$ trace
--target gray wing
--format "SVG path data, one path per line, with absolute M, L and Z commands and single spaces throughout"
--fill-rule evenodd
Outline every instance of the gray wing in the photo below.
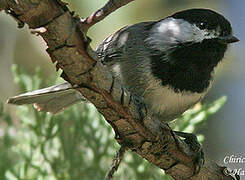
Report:
M 123 28 L 107 38 L 97 47 L 96 52 L 101 62 L 108 67 L 108 68 L 112 73 L 114 77 L 120 79 L 121 82 L 124 88 L 125 87 L 130 91 L 140 96 L 144 93 L 144 91 L 149 85 L 148 80 L 150 76 L 150 62 L 149 57 L 152 53 L 151 54 L 152 48 L 146 43 L 146 39 L 148 38 L 150 30 L 156 22 L 143 22 L 131 26 L 127 26 Z

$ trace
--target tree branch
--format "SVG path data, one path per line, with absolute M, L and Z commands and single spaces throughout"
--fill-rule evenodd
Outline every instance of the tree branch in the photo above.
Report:
M 119 8 L 135 0 L 111 0 L 107 2 L 106 5 L 90 15 L 90 16 L 86 18 L 81 21 L 83 24 L 83 28 L 84 32 L 88 32 L 86 31 L 93 25 L 102 20 L 111 13 L 118 9 Z
M 137 107 L 132 101 L 132 97 L 129 92 L 122 89 L 120 83 L 114 80 L 110 73 L 107 70 L 97 59 L 96 55 L 89 46 L 89 39 L 84 32 L 95 23 L 98 22 L 121 6 L 125 5 L 134 0 L 111 0 L 102 8 L 81 22 L 80 18 L 76 17 L 70 12 L 65 3 L 60 0 L 2 0 L 0 3 L 0 9 L 14 14 L 14 18 L 29 25 L 33 32 L 42 36 L 48 46 L 47 51 L 51 58 L 52 62 L 56 64 L 57 69 L 61 68 L 63 70 L 62 77 L 67 81 L 74 85 L 78 85 L 77 90 L 81 92 L 88 100 L 96 106 L 98 110 L 112 126 L 116 134 L 116 139 L 119 144 L 124 144 L 130 149 L 157 166 L 176 179 L 191 179 L 195 180 L 206 179 L 219 180 L 234 179 L 230 176 L 224 175 L 223 168 L 210 160 L 206 160 L 198 175 L 193 176 L 194 168 L 194 158 L 190 149 L 185 143 L 173 135 L 170 128 L 166 125 L 157 129 L 153 128 L 154 121 L 156 120 L 149 116 L 145 116 L 143 123 L 138 114 Z M 120 101 L 123 94 L 124 100 Z M 176 143 L 176 141 L 180 143 L 180 147 Z

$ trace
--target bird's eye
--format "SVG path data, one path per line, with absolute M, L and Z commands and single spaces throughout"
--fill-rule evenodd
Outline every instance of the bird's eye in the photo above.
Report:
M 206 27 L 206 23 L 202 22 L 198 25 L 200 25 L 200 29 L 205 29 Z

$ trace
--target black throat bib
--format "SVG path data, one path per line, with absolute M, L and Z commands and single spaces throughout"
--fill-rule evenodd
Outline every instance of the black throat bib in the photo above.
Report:
M 162 52 L 155 55 L 151 56 L 151 67 L 153 75 L 162 81 L 162 85 L 164 86 L 168 85 L 173 88 L 176 92 L 187 91 L 201 93 L 206 90 L 209 85 L 212 78 L 212 73 L 215 67 L 223 58 L 228 45 L 219 43 L 216 39 L 211 39 L 209 40 L 205 40 L 200 43 L 191 43 L 181 44 L 168 55 Z

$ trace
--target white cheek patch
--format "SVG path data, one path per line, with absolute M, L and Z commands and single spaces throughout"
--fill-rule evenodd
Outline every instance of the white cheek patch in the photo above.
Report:
M 161 50 L 168 50 L 168 49 L 177 45 L 176 37 L 181 33 L 179 24 L 175 19 L 171 18 L 168 18 L 161 21 L 155 25 L 154 26 L 151 31 L 150 34 L 150 36 L 146 39 L 146 43 L 150 44 L 152 47 Z
M 157 28 L 156 26 L 156 31 L 154 32 L 153 30 L 153 33 L 157 33 L 164 34 L 169 37 L 173 37 L 177 36 L 181 33 L 180 31 L 180 27 L 178 23 L 177 24 L 176 20 L 168 19 L 170 20 L 159 24 Z
M 180 43 L 191 42 L 200 42 L 204 40 L 205 39 L 209 39 L 216 38 L 219 34 L 220 31 L 216 30 L 217 31 L 212 31 L 202 30 L 194 24 L 190 24 L 190 23 L 181 19 L 167 18 L 166 18 L 155 25 L 152 29 L 150 34 L 151 34 L 146 40 L 146 42 L 152 46 L 154 48 L 161 50 L 168 50 L 174 47 Z

